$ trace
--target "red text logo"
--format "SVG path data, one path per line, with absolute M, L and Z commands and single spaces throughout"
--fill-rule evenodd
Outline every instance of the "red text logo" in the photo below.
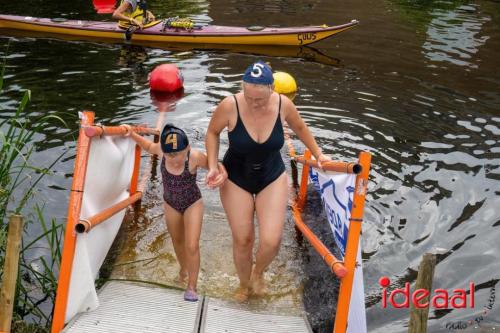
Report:
M 387 308 L 387 304 L 389 301 L 393 308 L 409 308 L 411 302 L 415 308 L 426 308 L 430 306 L 437 309 L 456 308 L 474 308 L 474 282 L 469 282 L 469 290 L 461 289 L 455 289 L 449 292 L 445 289 L 435 289 L 432 295 L 427 289 L 417 289 L 410 293 L 410 283 L 406 282 L 404 288 L 394 289 L 388 292 L 387 288 L 390 284 L 390 279 L 384 276 L 378 280 L 382 288 L 382 308 Z

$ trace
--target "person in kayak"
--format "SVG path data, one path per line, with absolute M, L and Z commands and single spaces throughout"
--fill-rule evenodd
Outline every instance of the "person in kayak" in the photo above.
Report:
M 120 21 L 118 23 L 121 28 L 126 29 L 134 25 L 138 27 L 142 30 L 144 26 L 151 22 L 155 20 L 155 16 L 147 9 L 146 0 L 122 0 L 120 4 L 117 9 L 113 12 L 112 17 Z
M 228 173 L 228 179 L 220 188 L 221 199 L 232 232 L 233 244 L 233 257 L 240 283 L 234 297 L 241 302 L 246 301 L 251 293 L 261 295 L 265 293 L 265 282 L 263 274 L 279 251 L 283 230 L 288 199 L 288 179 L 280 150 L 284 143 L 283 123 L 286 122 L 310 151 L 319 163 L 331 160 L 328 156 L 324 155 L 291 100 L 272 91 L 274 81 L 271 68 L 263 62 L 256 62 L 248 67 L 243 76 L 242 91 L 221 101 L 212 115 L 206 135 L 206 144 L 209 170 L 206 177 L 207 183 L 212 183 L 220 174 L 217 164 L 219 150 L 220 134 L 224 128 L 228 129 L 229 147 L 222 161 Z M 259 243 L 253 268 L 253 247 L 255 238 L 254 221 L 255 213 L 258 221 Z
M 183 282 L 188 279 L 187 287 L 183 297 L 187 301 L 197 301 L 198 297 L 196 289 L 200 265 L 200 259 L 199 242 L 204 210 L 201 192 L 196 182 L 197 168 L 208 168 L 207 157 L 205 153 L 191 148 L 188 138 L 183 130 L 168 123 L 162 130 L 159 144 L 152 142 L 133 132 L 129 126 L 125 125 L 128 135 L 149 153 L 162 156 L 161 169 L 163 188 L 164 209 L 167 227 L 172 239 L 175 253 L 180 266 L 179 279 Z M 218 176 L 213 178 L 208 184 L 209 187 L 218 187 L 227 179 L 227 174 L 223 165 L 218 163 Z

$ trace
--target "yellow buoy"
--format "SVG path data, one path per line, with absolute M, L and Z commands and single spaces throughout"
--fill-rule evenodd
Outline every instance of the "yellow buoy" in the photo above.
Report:
M 297 90 L 297 85 L 295 80 L 290 74 L 283 72 L 279 72 L 279 71 L 273 73 L 274 81 L 274 87 L 275 92 L 282 94 L 286 94 L 286 95 L 295 93 Z

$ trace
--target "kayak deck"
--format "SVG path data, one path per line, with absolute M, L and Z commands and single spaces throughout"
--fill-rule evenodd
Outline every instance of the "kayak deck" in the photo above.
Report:
M 337 26 L 312 26 L 279 28 L 269 27 L 256 30 L 243 27 L 207 25 L 200 28 L 191 30 L 171 28 L 164 28 L 161 22 L 153 26 L 140 31 L 135 31 L 132 35 L 132 41 L 168 42 L 181 43 L 229 44 L 266 45 L 306 45 L 314 43 L 349 29 L 357 25 L 358 21 L 354 20 L 349 23 Z M 125 30 L 119 28 L 116 22 L 87 21 L 83 20 L 64 20 L 6 15 L 0 15 L 0 28 L 87 37 L 125 39 Z

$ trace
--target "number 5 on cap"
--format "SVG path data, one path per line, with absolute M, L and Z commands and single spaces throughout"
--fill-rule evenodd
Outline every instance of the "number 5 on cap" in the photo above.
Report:
M 253 65 L 253 70 L 252 68 L 251 76 L 257 78 L 261 76 L 262 74 L 262 70 L 264 67 L 264 65 L 260 63 L 257 63 Z
M 171 144 L 173 145 L 173 149 L 177 149 L 177 134 L 173 133 L 174 134 L 169 134 L 166 139 L 165 143 L 167 144 Z

